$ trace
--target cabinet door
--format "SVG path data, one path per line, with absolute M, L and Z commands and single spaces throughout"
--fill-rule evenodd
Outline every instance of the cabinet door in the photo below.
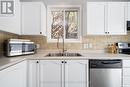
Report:
M 122 34 L 126 34 L 126 26 L 125 28 L 126 24 L 126 13 L 125 15 L 126 9 L 126 5 L 127 7 L 126 2 L 108 2 L 107 9 L 107 14 L 106 12 L 107 20 L 107 30 L 111 36 L 113 33 L 114 35 L 118 34 L 116 35 L 120 34 L 118 35 Z
M 0 87 L 27 87 L 26 84 L 26 61 L 24 62 L 22 62 L 13 66 L 12 66 L 1 71 L 0 72 Z
M 47 20 L 43 18 L 46 18 L 42 16 L 46 16 L 44 11 L 45 11 L 45 9 L 42 3 L 38 2 L 25 2 L 23 3 L 22 4 L 22 34 L 25 35 L 38 35 L 42 34 L 43 30 L 43 26 L 44 27 L 46 26 L 45 22 Z
M 28 63 L 28 87 L 38 87 L 39 85 L 39 80 L 38 76 L 39 72 L 39 63 L 38 65 L 39 61 L 40 60 L 29 60 Z
M 104 33 L 105 31 L 105 2 L 88 2 L 87 5 L 87 34 L 89 34 L 94 35 L 92 34 L 97 35 L 102 35 L 106 33 Z
M 65 87 L 87 87 L 87 77 L 88 79 L 87 74 L 87 68 L 88 64 L 87 66 L 87 60 L 67 60 L 65 64 Z
M 11 14 L 3 15 L 2 15 L 0 11 L 0 30 L 8 32 L 17 34 L 21 34 L 21 11 L 20 7 L 21 9 L 20 5 L 20 1 L 18 0 L 14 0 L 14 14 L 10 15 Z M 1 9 L 1 5 L 0 5 L 0 9 Z M 0 1 L 1 4 L 1 0 Z
M 123 60 L 123 87 L 130 87 L 130 60 Z
M 61 62 L 61 60 L 44 60 L 42 61 L 41 59 L 40 64 L 40 87 L 63 87 L 62 84 L 63 86 L 63 82 L 62 78 L 63 72 L 62 73 L 63 69 L 62 71 L 63 67 L 62 69 L 63 65 Z
M 128 9 L 127 7 L 128 13 L 128 19 L 130 22 L 130 2 L 128 2 Z

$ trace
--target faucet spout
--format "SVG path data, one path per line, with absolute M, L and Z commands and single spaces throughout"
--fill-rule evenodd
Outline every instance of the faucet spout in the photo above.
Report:
M 66 49 L 65 51 L 65 42 L 64 37 L 62 37 L 63 41 L 62 46 L 62 51 L 64 54 L 66 50 L 67 51 Z

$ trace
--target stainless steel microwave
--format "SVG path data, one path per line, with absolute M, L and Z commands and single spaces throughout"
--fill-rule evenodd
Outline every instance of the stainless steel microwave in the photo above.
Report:
M 32 43 L 30 40 L 16 39 L 10 39 L 6 41 L 5 40 L 4 47 L 5 52 L 4 50 L 5 56 L 16 56 L 20 55 L 33 54 L 36 52 L 36 46 L 33 41 Z

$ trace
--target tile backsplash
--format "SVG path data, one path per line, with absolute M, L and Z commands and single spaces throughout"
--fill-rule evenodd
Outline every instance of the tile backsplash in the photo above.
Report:
M 82 42 L 80 43 L 65 43 L 65 49 L 69 49 L 80 50 L 84 49 L 84 44 L 91 44 L 91 48 L 85 48 L 85 50 L 89 49 L 94 50 L 92 49 L 99 50 L 103 50 L 107 48 L 108 44 L 114 43 L 117 42 L 130 42 L 130 32 L 126 35 L 114 35 L 98 36 L 93 36 L 95 35 L 89 36 L 91 35 L 87 36 L 89 35 L 83 37 L 82 40 Z M 40 49 L 46 49 L 44 50 L 49 49 L 58 49 L 57 47 L 57 43 L 47 43 L 47 38 L 43 36 L 30 36 L 26 35 L 24 36 L 20 36 L 19 38 L 25 39 L 29 39 L 35 42 L 35 43 L 40 45 Z M 62 47 L 62 44 L 59 44 L 59 49 L 63 48 Z
M 115 36 L 117 35 L 113 36 L 115 35 L 101 36 L 85 36 L 82 38 L 82 42 L 80 43 L 65 43 L 65 49 L 80 50 L 84 49 L 87 50 L 91 49 L 92 50 L 103 50 L 107 48 L 108 44 L 114 43 L 117 42 L 130 42 L 130 32 L 126 35 L 121 35 Z M 0 55 L 3 55 L 3 42 L 8 39 L 10 38 L 14 38 L 18 39 L 16 38 L 25 39 L 31 39 L 29 40 L 33 41 L 40 46 L 40 49 L 49 50 L 54 50 L 54 49 L 58 50 L 57 45 L 57 43 L 47 43 L 47 38 L 45 36 L 31 35 L 33 36 L 29 35 L 25 35 L 21 36 L 14 34 L 1 31 L 0 32 Z M 91 44 L 91 48 L 84 48 L 84 44 Z M 62 47 L 62 44 L 59 44 L 59 49 L 63 48 Z

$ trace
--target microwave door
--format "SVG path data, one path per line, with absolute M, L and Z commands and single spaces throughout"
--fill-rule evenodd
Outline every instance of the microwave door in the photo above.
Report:
M 10 51 L 13 52 L 22 52 L 22 44 L 12 44 L 8 45 L 10 46 Z
M 24 44 L 23 47 L 23 52 L 30 52 L 34 51 L 35 47 L 34 49 L 34 44 L 31 44 L 27 43 L 29 44 Z
M 13 43 L 9 44 L 9 51 L 10 55 L 18 55 L 22 54 L 22 44 L 18 43 L 17 44 Z

